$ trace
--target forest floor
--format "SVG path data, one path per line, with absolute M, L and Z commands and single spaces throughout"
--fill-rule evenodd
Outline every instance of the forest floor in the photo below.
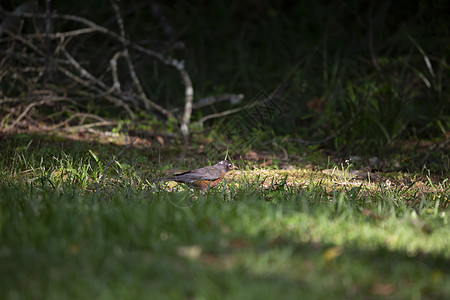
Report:
M 450 188 L 444 162 L 423 151 L 424 155 L 414 157 L 404 152 L 392 159 L 357 156 L 337 159 L 321 149 L 275 146 L 271 148 L 250 150 L 230 157 L 240 169 L 229 173 L 221 186 L 202 194 L 175 183 L 152 183 L 149 179 L 182 170 L 195 168 L 215 163 L 209 159 L 213 150 L 217 160 L 223 159 L 227 149 L 208 146 L 212 142 L 206 138 L 192 142 L 183 165 L 178 163 L 181 146 L 163 134 L 130 138 L 118 134 L 93 131 L 58 135 L 24 132 L 0 135 L 0 294 L 2 299 L 33 298 L 109 299 L 113 298 L 204 299 L 219 298 L 242 299 L 268 299 L 329 298 L 445 299 L 450 297 L 450 231 L 448 211 Z M 424 159 L 442 167 L 435 172 L 429 166 L 408 171 L 404 166 Z M 423 149 L 436 147 L 433 143 L 421 142 Z

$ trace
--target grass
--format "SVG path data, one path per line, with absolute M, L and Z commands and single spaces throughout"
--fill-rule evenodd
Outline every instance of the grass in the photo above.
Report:
M 442 299 L 450 297 L 450 232 L 448 212 L 449 190 L 448 179 L 437 182 L 418 179 L 407 185 L 390 173 L 390 186 L 386 181 L 346 184 L 316 171 L 299 168 L 293 171 L 271 170 L 242 171 L 234 174 L 236 181 L 202 195 L 177 186 L 155 185 L 145 180 L 168 165 L 158 165 L 146 150 L 129 149 L 122 152 L 113 146 L 24 137 L 18 139 L 2 139 L 0 165 L 0 299 L 40 298 L 51 299 L 112 299 L 154 298 L 159 299 L 271 299 L 275 298 L 294 299 L 354 298 L 359 299 Z

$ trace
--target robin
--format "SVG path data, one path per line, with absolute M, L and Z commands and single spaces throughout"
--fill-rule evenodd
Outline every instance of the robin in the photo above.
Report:
M 224 160 L 212 166 L 191 170 L 186 172 L 174 175 L 172 177 L 168 177 L 155 179 L 150 179 L 153 181 L 173 181 L 186 184 L 189 186 L 200 189 L 202 193 L 210 188 L 216 187 L 223 180 L 225 176 L 228 171 L 237 169 L 239 168 L 235 166 L 228 160 Z

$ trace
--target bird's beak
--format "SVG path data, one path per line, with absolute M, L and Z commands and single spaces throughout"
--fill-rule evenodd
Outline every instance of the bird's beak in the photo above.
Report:
M 239 168 L 238 167 L 233 165 L 231 168 L 231 170 L 238 170 Z

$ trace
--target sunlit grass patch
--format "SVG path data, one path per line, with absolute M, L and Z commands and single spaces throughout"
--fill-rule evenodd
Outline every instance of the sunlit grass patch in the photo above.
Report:
M 139 152 L 115 152 L 87 144 L 69 148 L 42 148 L 37 151 L 10 150 L 0 160 L 0 204 L 0 298 L 85 298 L 99 297 L 144 298 L 151 295 L 158 298 L 215 297 L 222 294 L 234 299 L 243 297 L 269 299 L 282 295 L 288 298 L 324 298 L 332 294 L 337 298 L 379 297 L 402 298 L 446 298 L 450 296 L 450 238 L 448 207 L 449 181 L 437 182 L 426 178 L 384 173 L 377 182 L 331 175 L 313 168 L 297 166 L 294 170 L 242 169 L 229 174 L 224 183 L 204 194 L 174 183 L 160 185 L 147 181 L 173 166 L 156 164 Z

